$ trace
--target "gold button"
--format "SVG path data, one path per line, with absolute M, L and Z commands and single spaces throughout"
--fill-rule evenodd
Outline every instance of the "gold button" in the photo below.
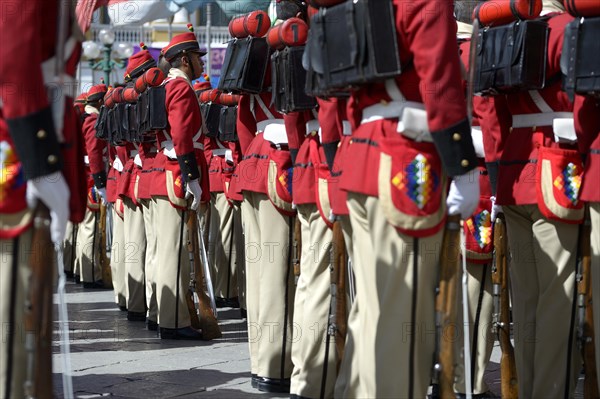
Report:
M 37 134 L 37 138 L 39 139 L 43 139 L 45 138 L 47 134 L 45 130 L 43 129 L 39 129 L 41 130 L 38 130 Z
M 380 102 L 382 105 L 386 106 L 388 105 L 388 101 L 382 99 Z
M 55 155 L 49 155 L 47 159 L 48 163 L 51 164 L 56 164 L 58 161 L 58 157 Z
M 188 173 L 188 177 L 191 179 L 192 178 L 192 174 L 190 173 Z
M 469 161 L 465 159 L 464 158 L 461 162 L 461 166 L 464 167 L 468 167 L 469 165 Z
M 314 130 L 312 132 L 311 130 L 311 135 L 314 136 L 316 136 L 318 133 L 318 131 Z
M 456 141 L 460 141 L 461 139 L 462 138 L 460 133 L 454 133 L 452 137 L 453 140 Z
M 510 133 L 512 133 L 513 129 L 513 127 L 510 127 L 509 130 Z
M 189 164 L 189 160 L 185 159 L 187 160 L 184 160 L 185 165 L 186 164 Z

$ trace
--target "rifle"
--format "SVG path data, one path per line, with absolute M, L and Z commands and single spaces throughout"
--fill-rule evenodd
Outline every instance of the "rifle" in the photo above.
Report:
M 592 293 L 591 282 L 591 250 L 590 246 L 591 226 L 592 225 L 586 211 L 586 216 L 579 228 L 579 238 L 577 274 L 577 278 L 578 284 L 577 289 L 578 319 L 577 338 L 583 361 L 585 374 L 584 391 L 584 398 L 589 399 L 600 397 L 598 389 L 597 372 L 595 358 L 594 324 L 593 317 Z
M 456 328 L 455 324 L 457 312 L 457 296 L 460 255 L 460 215 L 452 215 L 447 217 L 446 226 L 443 238 L 440 265 L 440 273 L 438 289 L 436 300 L 436 329 L 437 333 L 436 348 L 436 360 L 434 368 L 434 390 L 431 397 L 446 399 L 454 399 L 456 396 L 454 392 L 454 344 L 453 339 L 456 335 Z
M 335 295 L 332 289 L 332 297 L 334 294 L 336 299 L 335 318 L 335 341 L 337 356 L 336 370 L 339 372 L 339 370 L 343 356 L 347 329 L 347 323 L 346 316 L 347 312 L 346 293 L 347 256 L 342 228 L 340 222 L 336 220 L 333 225 L 332 260 L 333 271 L 332 276 L 332 288 L 335 288 Z
M 196 290 L 196 283 L 195 272 L 194 251 L 193 244 L 191 238 L 191 234 L 188 227 L 188 235 L 187 246 L 190 265 L 190 280 L 187 293 L 185 297 L 186 301 L 187 308 L 190 315 L 191 325 L 194 329 L 201 330 L 201 325 L 200 320 L 198 314 L 199 303 L 199 299 Z
M 31 271 L 28 294 L 26 299 L 24 316 L 25 338 L 25 346 L 27 354 L 27 362 L 26 379 L 24 385 L 26 397 L 43 399 L 52 397 L 53 387 L 52 370 L 53 294 L 53 287 L 55 268 L 55 254 L 50 231 L 50 213 L 48 208 L 39 200 L 34 213 L 34 223 L 32 241 L 32 252 L 29 259 L 29 264 Z
M 518 384 L 514 351 L 510 338 L 510 320 L 508 278 L 506 221 L 503 214 L 499 214 L 494 223 L 493 241 L 494 243 L 494 260 L 492 268 L 493 296 L 493 331 L 497 334 L 502 353 L 501 360 L 501 389 L 502 397 L 508 399 L 514 399 L 518 398 Z
M 301 224 L 297 216 L 294 220 L 293 248 L 292 264 L 295 281 L 296 286 L 301 273 L 301 269 L 300 262 L 302 248 L 301 229 Z
M 112 279 L 112 273 L 111 269 L 110 262 L 107 256 L 107 248 L 106 225 L 107 216 L 106 207 L 103 203 L 101 203 L 99 213 L 100 213 L 99 228 L 100 237 L 99 242 L 99 257 L 102 273 L 103 284 L 105 288 L 111 289 L 113 288 Z
M 192 253 L 189 260 L 193 261 L 193 266 L 194 274 L 201 284 L 197 284 L 194 280 L 193 287 L 199 299 L 199 306 L 200 318 L 199 323 L 202 330 L 203 340 L 211 340 L 216 338 L 220 338 L 222 334 L 211 305 L 211 301 L 205 290 L 205 285 L 210 285 L 209 279 L 205 275 L 202 265 L 198 256 L 195 256 L 200 249 L 197 215 L 195 211 L 189 211 L 187 224 L 188 234 L 191 244 Z

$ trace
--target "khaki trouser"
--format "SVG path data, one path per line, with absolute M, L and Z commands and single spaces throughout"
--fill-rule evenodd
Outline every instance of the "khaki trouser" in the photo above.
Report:
M 227 298 L 233 298 L 238 296 L 237 287 L 237 278 L 235 256 L 235 250 L 236 244 L 235 239 L 236 233 L 235 229 L 241 227 L 234 224 L 234 209 L 229 204 L 224 193 L 211 193 L 211 202 L 209 243 L 210 265 L 214 268 L 213 280 L 213 284 L 216 297 Z
M 442 231 L 430 237 L 416 239 L 400 233 L 388 223 L 382 212 L 377 198 L 349 192 L 348 200 L 354 240 L 353 253 L 356 260 L 354 270 L 356 276 L 357 296 L 351 312 L 348 328 L 353 340 L 352 351 L 345 350 L 343 362 L 351 362 L 351 366 L 358 374 L 358 382 L 351 378 L 344 391 L 336 390 L 336 397 L 379 398 L 425 398 L 429 386 L 435 342 L 435 328 L 434 305 L 442 236 Z
M 81 281 L 91 283 L 102 279 L 102 274 L 99 251 L 101 247 L 100 241 L 99 222 L 100 212 L 93 212 L 86 208 L 84 219 L 79 225 L 77 235 L 76 255 L 79 260 L 81 271 Z
M 145 269 L 145 289 L 146 303 L 148 308 L 148 312 L 147 316 L 149 320 L 157 322 L 158 318 L 158 306 L 156 296 L 156 287 L 155 276 L 157 267 L 156 262 L 156 250 L 157 240 L 153 226 L 154 202 L 151 200 L 145 199 L 140 201 L 143 208 L 144 227 L 146 238 Z
M 75 247 L 76 247 L 77 228 L 77 224 L 74 224 L 69 221 L 67 225 L 63 247 L 64 271 L 67 272 L 74 272 L 74 268 L 76 253 Z
M 578 239 L 578 225 L 562 223 L 545 219 L 539 211 L 537 205 L 525 205 L 521 206 L 504 206 L 511 258 L 510 271 L 513 294 L 512 302 L 514 326 L 515 355 L 519 387 L 519 396 L 525 398 L 547 398 L 572 397 L 575 389 L 576 378 L 581 368 L 580 356 L 575 343 L 576 336 L 574 319 L 576 282 L 576 258 Z
M 155 275 L 158 309 L 158 322 L 161 328 L 178 328 L 189 327 L 191 324 L 185 296 L 189 287 L 190 275 L 190 267 L 187 246 L 187 230 L 185 224 L 187 219 L 183 212 L 173 207 L 165 196 L 158 196 L 151 198 L 154 202 L 154 231 L 157 238 L 156 252 L 157 266 Z
M 600 365 L 600 202 L 590 203 L 590 212 L 592 232 L 591 237 L 592 265 L 591 263 L 592 273 L 592 277 L 594 317 L 595 340 L 596 350 L 596 361 L 597 369 Z M 599 385 L 600 390 L 600 379 L 598 379 Z
M 17 238 L 8 240 L 0 240 L 0 322 L 2 338 L 0 342 L 0 397 L 10 399 L 15 398 L 19 399 L 25 397 L 24 384 L 26 376 L 27 358 L 25 348 L 25 334 L 23 320 L 24 316 L 25 304 L 31 271 L 29 265 L 29 255 L 32 249 L 32 230 L 30 229 Z
M 321 389 L 324 385 L 324 398 L 332 397 L 336 375 L 336 355 L 334 338 L 327 336 L 328 320 L 331 300 L 330 289 L 331 285 L 330 254 L 333 234 L 331 230 L 322 219 L 315 204 L 297 206 L 298 220 L 301 224 L 302 240 L 301 273 L 297 283 L 294 307 L 294 324 L 292 352 L 292 360 L 294 367 L 291 379 L 291 393 L 302 397 L 315 398 L 321 397 Z M 327 374 L 324 373 L 324 365 L 327 356 Z M 328 351 L 326 343 L 327 338 L 330 341 Z
M 484 380 L 484 374 L 493 349 L 494 339 L 492 329 L 493 295 L 491 273 L 492 266 L 491 262 L 486 264 L 478 264 L 467 262 L 468 281 L 467 285 L 469 312 L 469 335 L 471 342 L 470 346 L 472 394 L 486 393 L 489 389 Z M 466 393 L 464 369 L 464 336 L 459 333 L 455 348 L 455 355 L 456 363 L 455 374 L 456 378 L 455 391 L 461 393 Z M 457 327 L 460 332 L 464 330 L 462 299 L 462 282 L 459 282 L 457 304 Z
M 294 279 L 291 263 L 290 230 L 290 218 L 279 213 L 265 194 L 244 191 L 244 200 L 242 206 L 245 236 L 248 321 L 251 362 L 251 372 L 261 377 L 274 378 L 290 378 L 293 367 L 291 360 L 291 336 L 293 315 Z
M 142 313 L 146 313 L 145 294 L 145 267 L 146 237 L 143 210 L 142 206 L 136 206 L 131 199 L 123 197 L 124 209 L 124 234 L 125 248 L 126 290 L 126 298 L 128 311 Z
M 116 212 L 113 205 L 113 239 L 111 251 L 111 267 L 115 297 L 115 302 L 120 306 L 127 306 L 126 297 L 126 282 L 125 257 L 124 222 Z

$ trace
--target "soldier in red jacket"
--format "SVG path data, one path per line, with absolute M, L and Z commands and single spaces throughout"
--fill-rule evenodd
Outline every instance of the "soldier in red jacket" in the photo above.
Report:
M 51 222 L 50 227 L 52 241 L 58 245 L 63 239 L 70 213 L 75 224 L 82 219 L 84 206 L 80 191 L 83 186 L 68 186 L 69 177 L 78 175 L 66 173 L 70 167 L 81 173 L 83 159 L 69 160 L 61 151 L 60 143 L 78 147 L 72 142 L 77 132 L 77 120 L 72 106 L 74 95 L 73 77 L 80 53 L 79 43 L 72 37 L 65 43 L 56 43 L 59 22 L 59 1 L 33 1 L 4 1 L 0 10 L 0 36 L 5 39 L 0 51 L 0 165 L 2 172 L 0 183 L 0 251 L 2 258 L 0 269 L 0 323 L 4 328 L 4 336 L 0 345 L 0 396 L 8 398 L 21 398 L 25 396 L 24 385 L 26 376 L 27 360 L 23 335 L 23 314 L 29 287 L 28 276 L 30 276 L 29 259 L 31 254 L 40 256 L 32 245 L 33 210 L 40 200 L 50 209 Z M 59 96 L 50 104 L 46 88 L 51 86 L 59 89 Z M 57 61 L 55 57 L 60 47 L 64 60 Z
M 89 175 L 88 180 L 88 192 L 86 213 L 84 219 L 78 226 L 77 243 L 76 250 L 80 276 L 84 288 L 104 288 L 99 252 L 102 246 L 98 245 L 100 237 L 99 227 L 100 207 L 101 202 L 106 200 L 106 169 L 107 165 L 106 158 L 107 146 L 105 141 L 97 139 L 95 126 L 98 118 L 100 106 L 107 91 L 106 85 L 101 84 L 91 87 L 87 94 L 82 130 L 85 141 L 86 156 L 85 161 Z
M 560 63 L 565 27 L 574 18 L 564 13 L 552 13 L 563 9 L 561 2 L 544 1 L 542 14 L 548 17 L 549 32 L 545 87 L 540 90 L 522 91 L 512 94 L 491 97 L 499 121 L 481 118 L 486 150 L 486 158 L 492 179 L 492 188 L 496 190 L 497 204 L 501 206 L 506 219 L 508 240 L 511 253 L 512 312 L 515 328 L 515 355 L 520 397 L 572 397 L 576 384 L 576 377 L 580 370 L 579 352 L 575 344 L 575 307 L 576 259 L 579 224 L 583 217 L 583 206 L 577 200 L 577 189 L 571 190 L 580 179 L 582 170 L 580 157 L 575 146 L 559 139 L 553 125 L 559 119 L 572 120 L 573 105 L 561 89 L 560 74 Z
M 394 0 L 395 20 L 402 74 L 383 83 L 369 84 L 352 93 L 348 103 L 348 116 L 353 128 L 352 138 L 345 153 L 340 186 L 349 193 L 347 201 L 354 237 L 354 250 L 357 295 L 351 312 L 357 311 L 357 322 L 349 323 L 348 333 L 355 337 L 352 351 L 345 350 L 343 363 L 350 363 L 358 378 L 335 395 L 358 397 L 425 397 L 430 380 L 435 342 L 434 338 L 435 314 L 434 308 L 437 271 L 446 214 L 459 214 L 465 219 L 472 214 L 479 200 L 479 178 L 461 78 L 452 1 L 412 1 Z M 408 122 L 398 117 L 408 108 L 426 109 L 426 124 L 431 135 L 422 137 L 423 131 L 408 129 Z M 452 181 L 446 196 L 449 177 Z
M 585 167 L 580 199 L 589 203 L 591 224 L 592 276 L 594 319 L 594 325 L 596 349 L 596 365 L 600 364 L 600 352 L 598 348 L 600 340 L 600 293 L 598 289 L 600 284 L 600 187 L 597 183 L 600 179 L 600 99 L 593 97 L 576 96 L 574 107 L 574 118 L 580 152 L 585 155 Z
M 158 307 L 158 319 L 162 339 L 201 339 L 201 333 L 192 328 L 184 294 L 188 290 L 189 280 L 189 260 L 185 245 L 184 230 L 188 205 L 188 198 L 192 197 L 191 210 L 197 210 L 201 202 L 208 202 L 210 198 L 209 185 L 206 161 L 203 152 L 203 142 L 199 104 L 190 81 L 202 76 L 203 68 L 202 56 L 206 53 L 201 52 L 195 36 L 192 32 L 176 35 L 160 53 L 172 66 L 164 83 L 166 94 L 165 106 L 167 114 L 168 125 L 165 130 L 157 134 L 157 145 L 159 151 L 154 160 L 154 175 L 151 192 L 154 204 L 155 234 L 159 233 L 161 238 L 157 240 L 156 254 L 158 267 L 155 276 Z

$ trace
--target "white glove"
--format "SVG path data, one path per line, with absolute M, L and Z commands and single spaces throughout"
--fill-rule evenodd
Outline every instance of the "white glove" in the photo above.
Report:
M 95 188 L 98 194 L 100 195 L 101 199 L 103 205 L 106 205 L 107 201 L 106 200 L 106 189 L 105 187 L 101 188 L 97 188 L 97 187 Z
M 54 173 L 30 180 L 27 183 L 26 199 L 29 207 L 34 210 L 39 199 L 50 209 L 51 223 L 51 238 L 55 245 L 63 242 L 65 236 L 67 223 L 70 214 L 69 205 L 70 190 L 61 172 L 54 172 Z
M 187 199 L 193 196 L 193 200 L 190 208 L 195 211 L 199 205 L 201 200 L 202 190 L 199 184 L 198 179 L 193 179 L 195 180 L 188 181 L 186 185 L 186 191 L 185 198 Z
M 476 168 L 463 175 L 453 177 L 452 181 L 446 202 L 447 202 L 448 212 L 449 215 L 460 214 L 462 219 L 466 219 L 470 217 L 476 209 L 480 199 L 479 176 L 479 170 Z
M 491 217 L 491 221 L 494 222 L 499 214 L 504 212 L 503 211 L 502 206 L 497 204 L 496 202 L 496 198 L 497 197 L 494 196 L 490 197 L 492 204 Z

